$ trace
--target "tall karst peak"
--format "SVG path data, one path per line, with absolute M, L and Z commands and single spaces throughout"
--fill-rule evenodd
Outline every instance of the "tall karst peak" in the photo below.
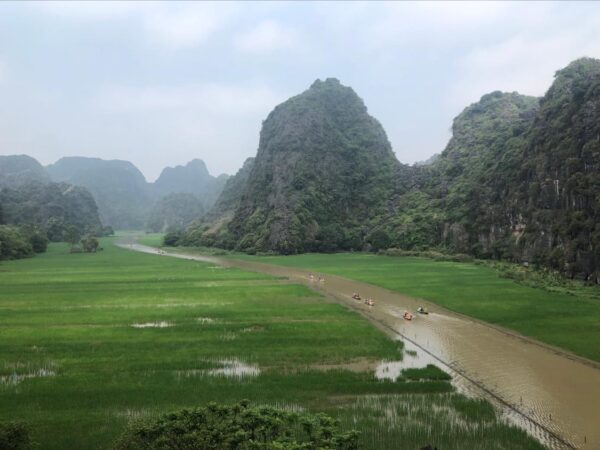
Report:
M 370 218 L 383 208 L 394 187 L 394 176 L 398 163 L 385 133 L 379 122 L 369 115 L 363 102 L 353 90 L 334 79 L 314 82 L 309 89 L 277 106 L 264 121 L 260 136 L 259 149 L 242 198 L 229 227 L 237 242 L 236 247 L 247 250 L 274 250 L 286 253 L 311 250 L 358 248 L 363 245 Z M 336 235 L 335 244 L 331 244 L 330 235 Z

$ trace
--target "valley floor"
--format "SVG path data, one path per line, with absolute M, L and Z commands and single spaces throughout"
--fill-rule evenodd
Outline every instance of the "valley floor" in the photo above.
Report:
M 402 342 L 393 341 L 360 316 L 301 285 L 265 275 L 198 262 L 137 253 L 118 248 L 108 238 L 102 242 L 104 250 L 95 254 L 69 254 L 66 245 L 51 245 L 47 253 L 31 259 L 7 262 L 0 265 L 0 421 L 17 420 L 27 421 L 43 449 L 107 448 L 129 421 L 211 401 L 234 402 L 247 398 L 257 403 L 278 405 L 297 410 L 325 411 L 339 418 L 345 428 L 355 427 L 360 431 L 362 448 L 418 448 L 429 443 L 443 449 L 534 449 L 542 447 L 523 432 L 502 422 L 489 404 L 456 394 L 446 375 L 430 367 L 402 372 L 394 382 L 378 369 L 388 361 L 407 361 L 413 356 L 403 352 Z
M 376 285 L 416 298 L 426 299 L 452 311 L 468 315 L 477 319 L 509 329 L 596 362 L 600 361 L 600 301 L 584 291 L 581 295 L 549 291 L 516 283 L 509 279 L 501 278 L 496 270 L 484 265 L 442 261 L 412 257 L 394 257 L 364 253 L 339 253 L 335 254 L 307 254 L 288 256 L 255 256 L 235 254 L 235 258 L 308 269 L 325 274 L 332 274 Z M 594 289 L 600 291 L 600 287 L 590 288 L 586 291 Z

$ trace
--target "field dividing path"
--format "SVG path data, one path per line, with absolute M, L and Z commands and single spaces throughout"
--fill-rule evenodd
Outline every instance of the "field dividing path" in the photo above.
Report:
M 312 280 L 308 270 L 241 260 L 162 250 L 136 243 L 134 237 L 121 239 L 116 245 L 136 251 L 205 262 L 265 273 L 305 284 L 358 311 L 393 337 L 410 341 L 433 358 L 454 377 L 454 383 L 458 390 L 467 394 L 482 396 L 491 401 L 511 420 L 535 435 L 550 448 L 600 449 L 600 370 L 598 366 L 522 337 L 448 311 L 433 304 L 406 296 L 380 287 L 327 274 L 325 281 L 318 281 L 317 275 Z M 413 312 L 421 305 L 429 309 L 430 315 L 417 315 L 411 322 L 401 318 L 405 310 Z M 351 298 L 354 292 L 359 292 L 363 298 L 370 297 L 376 301 L 372 308 Z

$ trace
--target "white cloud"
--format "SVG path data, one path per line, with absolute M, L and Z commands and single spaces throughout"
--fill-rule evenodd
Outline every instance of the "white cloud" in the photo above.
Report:
M 265 114 L 288 96 L 263 86 L 213 84 L 173 86 L 129 87 L 109 87 L 102 90 L 97 97 L 96 102 L 102 109 L 112 111 L 142 110 L 147 111 L 170 110 L 189 110 L 204 111 L 212 115 L 219 114 L 231 116 L 253 115 L 258 113 Z
M 457 105 L 466 105 L 479 99 L 483 94 L 496 90 L 512 92 L 517 91 L 523 94 L 539 96 L 543 95 L 552 82 L 555 71 L 565 66 L 575 59 L 585 56 L 600 57 L 600 30 L 592 19 L 587 22 L 582 22 L 577 30 L 568 29 L 564 31 L 554 28 L 552 34 L 545 35 L 521 33 L 493 45 L 478 47 L 466 53 L 458 62 L 458 79 L 449 94 L 448 101 Z
M 203 43 L 214 33 L 224 25 L 233 11 L 230 4 L 198 3 L 192 3 L 176 8 L 163 7 L 150 9 L 144 14 L 143 21 L 145 29 L 151 39 L 161 44 L 174 48 L 192 47 Z
M 253 28 L 243 33 L 237 34 L 234 38 L 234 45 L 236 49 L 244 53 L 259 54 L 266 54 L 286 49 L 297 44 L 298 40 L 297 32 L 293 29 L 286 27 L 275 21 L 271 20 L 264 20 Z
M 174 49 L 197 46 L 203 43 L 212 35 L 226 24 L 232 13 L 238 9 L 237 4 L 227 3 L 201 2 L 142 2 L 98 1 L 82 2 L 63 1 L 59 2 L 33 2 L 30 6 L 41 12 L 64 20 L 79 21 L 109 21 L 129 19 L 139 22 L 147 36 L 153 42 Z
M 102 1 L 75 2 L 73 1 L 42 1 L 40 2 L 30 2 L 24 3 L 29 7 L 40 12 L 64 19 L 69 20 L 104 20 L 117 18 L 126 16 L 135 11 L 138 11 L 149 5 L 145 2 Z
M 359 34 L 364 29 L 364 43 L 372 48 L 394 45 L 402 45 L 422 48 L 433 45 L 445 47 L 469 38 L 468 32 L 474 29 L 482 29 L 495 22 L 500 22 L 505 16 L 509 8 L 505 3 L 493 2 L 387 2 L 374 9 L 375 14 L 370 15 L 367 10 L 365 16 L 372 19 L 365 22 L 363 18 L 357 16 L 357 20 L 360 25 L 355 28 Z

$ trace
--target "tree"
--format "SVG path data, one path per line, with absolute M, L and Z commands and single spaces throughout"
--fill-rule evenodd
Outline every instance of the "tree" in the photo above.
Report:
M 81 237 L 81 234 L 78 228 L 72 225 L 67 228 L 65 235 L 66 242 L 67 242 L 72 245 L 71 246 L 71 251 L 73 251 L 76 244 L 80 241 Z
M 163 244 L 166 246 L 177 246 L 179 241 L 180 240 L 182 236 L 182 232 L 178 231 L 170 231 L 165 234 L 163 238 Z
M 99 245 L 99 242 L 97 238 L 93 236 L 89 235 L 82 239 L 81 242 L 84 251 L 88 253 L 95 253 Z
M 7 259 L 16 259 L 28 257 L 35 254 L 28 236 L 23 230 L 17 227 L 6 225 L 0 225 L 0 260 Z
M 41 253 L 46 252 L 48 244 L 48 239 L 44 233 L 38 230 L 36 230 L 30 234 L 29 240 L 35 253 Z
M 372 246 L 375 251 L 388 248 L 390 245 L 390 237 L 385 231 L 381 229 L 377 229 L 369 235 L 367 240 Z
M 210 403 L 204 407 L 167 414 L 154 421 L 141 421 L 131 426 L 114 445 L 117 450 L 199 449 L 262 450 L 298 450 L 302 449 L 339 450 L 353 450 L 358 448 L 358 433 L 353 430 L 345 433 L 340 431 L 338 422 L 324 414 L 304 414 L 300 415 L 276 408 L 251 406 L 249 401 L 245 400 L 237 404 L 229 405 L 221 405 Z

